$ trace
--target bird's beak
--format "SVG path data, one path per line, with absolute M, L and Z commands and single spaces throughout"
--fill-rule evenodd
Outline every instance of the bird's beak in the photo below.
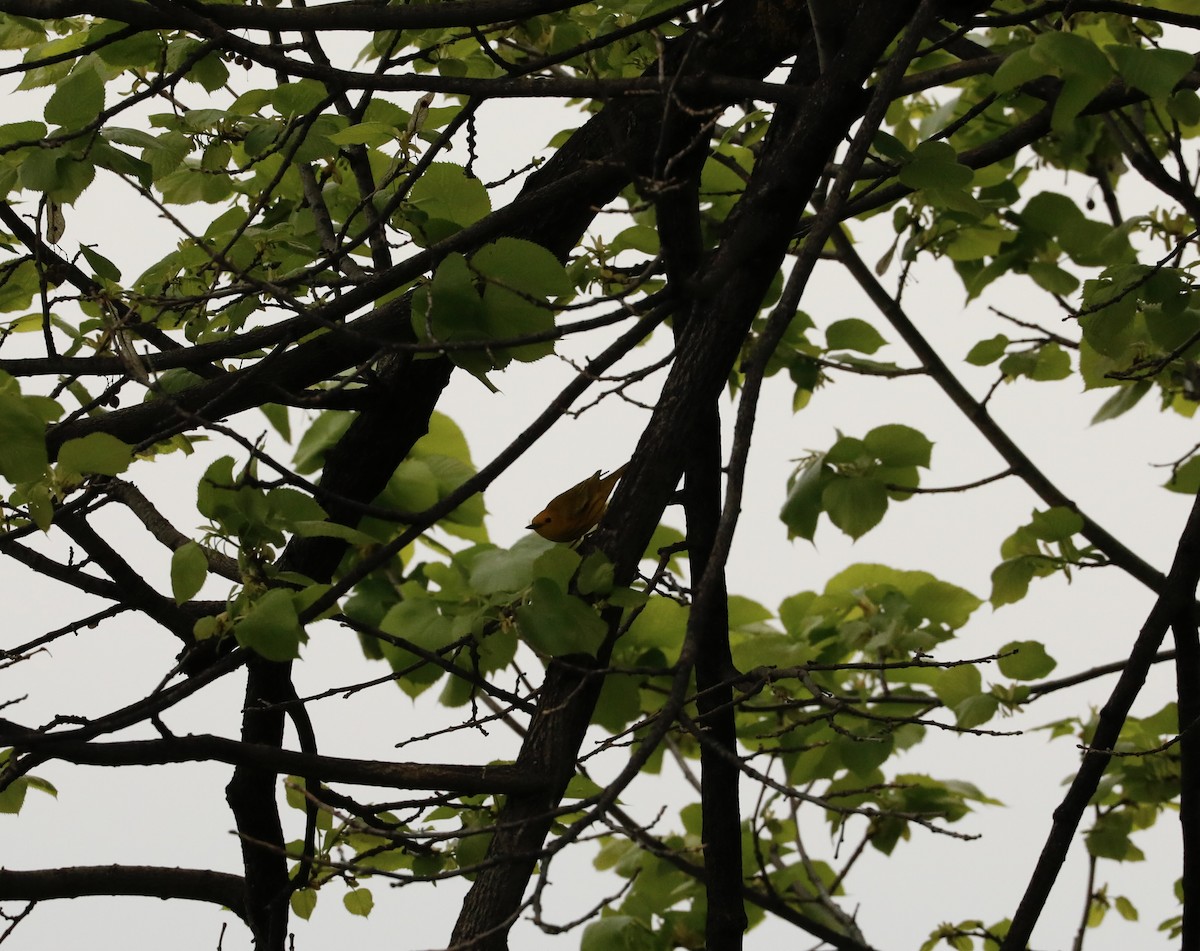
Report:
M 530 523 L 530 524 L 524 527 L 528 530 L 534 530 L 537 528 L 536 527 L 534 523 Z

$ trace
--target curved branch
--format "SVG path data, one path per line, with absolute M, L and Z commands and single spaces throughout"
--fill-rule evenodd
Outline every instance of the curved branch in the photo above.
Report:
M 187 4 L 188 10 L 227 29 L 251 29 L 285 31 L 353 31 L 414 30 L 472 26 L 506 20 L 523 19 L 567 10 L 576 5 L 576 0 L 477 0 L 398 6 L 380 6 L 351 1 L 308 7 L 255 7 L 196 2 Z M 177 4 L 162 5 L 126 0 L 1 0 L 0 12 L 40 19 L 56 19 L 84 15 L 114 19 L 145 29 L 186 28 L 188 21 Z
M 0 869 L 0 900 L 24 900 L 37 901 L 95 896 L 140 896 L 164 899 L 180 899 L 207 902 L 225 907 L 244 920 L 245 914 L 242 890 L 243 881 L 240 876 L 208 870 L 171 867 L 106 865 L 102 866 L 84 866 L 37 870 Z
M 999 14 L 980 17 L 977 22 L 984 27 L 1026 24 L 1053 13 L 1064 13 L 1069 9 L 1071 13 L 1114 13 L 1142 19 L 1152 20 L 1173 25 L 1200 28 L 1200 16 L 1182 13 L 1139 3 L 1123 2 L 1119 0 L 1050 0 L 1027 8 L 1018 14 Z
M 38 552 L 10 537 L 0 535 L 0 554 L 4 554 L 33 571 L 73 587 L 83 592 L 117 602 L 122 601 L 122 593 L 120 587 L 112 581 L 87 573 L 78 565 L 65 565 Z
M 448 790 L 461 795 L 530 793 L 545 785 L 544 777 L 531 775 L 508 764 L 473 766 L 449 764 L 394 763 L 299 753 L 256 743 L 248 743 L 212 735 L 195 735 L 145 740 L 100 743 L 58 739 L 53 733 L 41 734 L 0 719 L 0 744 L 34 752 L 44 759 L 51 758 L 82 765 L 114 767 L 134 765 L 161 765 L 192 762 L 220 762 L 236 766 L 251 766 L 277 774 L 312 775 L 324 781 L 401 789 Z
M 131 444 L 163 438 L 168 434 L 197 425 L 188 415 L 203 412 L 207 418 L 222 418 L 271 400 L 278 390 L 299 390 L 369 360 L 392 343 L 412 342 L 408 296 L 389 301 L 344 327 L 335 326 L 340 319 L 435 268 L 442 258 L 455 251 L 470 250 L 505 233 L 520 229 L 555 205 L 593 191 L 585 183 L 593 177 L 586 168 L 525 196 L 425 251 L 420 252 L 332 302 L 274 328 L 263 328 L 262 337 L 276 345 L 274 366 L 268 376 L 260 372 L 265 361 L 163 398 L 50 428 L 46 442 L 53 455 L 64 441 L 94 432 L 107 432 Z M 321 327 L 335 328 L 288 351 L 277 349 Z M 259 339 L 256 333 L 244 334 L 236 352 Z
M 1081 817 L 1101 779 L 1128 713 L 1138 695 L 1169 626 L 1181 618 L 1191 619 L 1197 586 L 1200 581 L 1200 498 L 1198 494 L 1180 538 L 1171 570 L 1160 587 L 1160 593 L 1135 642 L 1129 660 L 1100 713 L 1094 737 L 1084 755 L 1082 764 L 1062 802 L 1054 812 L 1052 827 L 1023 897 L 1013 917 L 1011 926 L 1001 946 L 1001 951 L 1020 951 L 1025 948 L 1065 859 Z M 1185 689 L 1194 691 L 1194 684 L 1187 683 Z
M 82 514 L 62 511 L 56 520 L 58 527 L 81 547 L 93 561 L 109 575 L 116 588 L 118 601 L 140 611 L 173 633 L 186 644 L 192 644 L 195 619 L 191 612 L 183 609 L 170 598 L 158 593 L 132 565 L 99 535 Z
M 1154 591 L 1161 591 L 1166 577 L 1133 552 L 1084 512 L 1043 473 L 992 418 L 985 407 L 970 394 L 912 322 L 902 307 L 883 287 L 840 230 L 835 230 L 831 236 L 840 260 L 881 312 L 922 362 L 935 382 L 1005 460 L 1013 471 L 1049 506 L 1067 508 L 1079 515 L 1083 521 L 1081 533 L 1112 562 Z
M 700 418 L 722 391 L 767 286 L 777 272 L 801 212 L 823 170 L 826 155 L 841 139 L 863 106 L 862 85 L 886 47 L 911 16 L 916 3 L 866 0 L 839 6 L 839 14 L 862 26 L 818 77 L 809 34 L 797 43 L 797 64 L 792 77 L 802 105 L 777 116 L 744 194 L 727 222 L 725 237 L 697 289 L 694 304 L 681 328 L 679 354 L 628 469 L 594 538 L 596 546 L 611 557 L 619 584 L 631 578 L 651 534 L 675 488 Z M 451 940 L 484 951 L 506 948 L 509 923 L 521 903 L 536 854 L 542 847 L 552 814 L 570 775 L 602 681 L 583 666 L 556 661 L 550 665 L 518 763 L 552 778 L 552 785 L 539 795 L 509 798 L 499 819 L 505 828 L 492 839 L 489 854 L 510 857 L 502 866 L 479 873 L 465 901 Z M 613 801 L 661 739 L 672 722 L 664 714 L 587 816 L 555 841 L 556 850 L 571 841 Z M 665 711 L 683 702 L 696 648 L 696 630 L 690 625 Z M 681 142 L 662 143 L 664 155 L 678 154 Z
M 114 477 L 103 484 L 103 492 L 122 503 L 160 543 L 173 551 L 191 542 L 190 538 L 175 527 L 134 484 Z M 235 559 L 206 546 L 202 546 L 209 570 L 236 583 L 242 581 L 242 573 Z
M 295 694 L 291 679 L 291 663 L 275 663 L 253 655 L 248 662 L 242 717 L 241 737 L 245 745 L 263 747 L 263 756 L 238 762 L 225 789 L 227 802 L 233 815 L 242 853 L 247 919 L 253 933 L 257 951 L 284 951 L 291 889 L 287 868 L 287 854 L 278 799 L 276 774 L 268 763 L 281 753 L 284 728 L 284 711 L 281 704 Z M 307 770 L 297 770 L 303 776 L 311 775 Z

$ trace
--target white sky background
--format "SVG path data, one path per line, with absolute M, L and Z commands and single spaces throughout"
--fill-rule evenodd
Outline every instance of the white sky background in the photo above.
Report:
M 995 473 L 1005 465 L 926 377 L 883 380 L 840 374 L 800 414 L 791 415 L 791 383 L 771 380 L 761 403 L 739 534 L 729 568 L 730 589 L 774 608 L 790 593 L 823 587 L 828 578 L 855 561 L 925 569 L 986 599 L 1001 540 L 1042 504 L 1014 478 L 961 495 L 919 496 L 891 507 L 883 524 L 854 545 L 823 518 L 815 544 L 789 541 L 777 515 L 793 459 L 832 444 L 835 428 L 859 436 L 880 423 L 906 422 L 936 442 L 926 486 L 952 485 Z M 1050 812 L 1079 759 L 1072 742 L 1034 733 L 1008 738 L 933 736 L 886 768 L 969 780 L 1010 807 L 982 809 L 952 828 L 984 836 L 968 844 L 918 830 L 890 858 L 872 860 L 851 876 L 846 907 L 858 906 L 865 937 L 882 949 L 914 949 L 939 922 L 980 916 L 987 923 L 1012 914 L 1048 828 Z M 59 786 L 57 801 L 31 791 L 20 817 L 0 816 L 6 868 L 118 863 L 204 867 L 239 872 L 240 857 L 223 795 L 229 769 L 195 766 L 108 770 L 49 763 L 35 771 Z M 1156 413 L 1154 396 L 1117 421 L 1089 428 L 1087 422 L 1108 393 L 1080 395 L 1075 377 L 1062 382 L 1001 386 L 989 408 L 1025 451 L 1088 513 L 1162 571 L 1168 567 L 1190 500 L 1157 488 L 1166 474 L 1149 466 L 1176 458 L 1196 441 L 1191 421 Z M 1042 639 L 1059 664 L 1054 677 L 1124 657 L 1154 597 L 1115 568 L 1034 582 L 1028 600 L 993 613 L 986 604 L 941 657 L 982 656 L 1015 639 Z M 37 725 L 57 713 L 96 716 L 143 696 L 172 664 L 177 643 L 145 622 L 121 619 L 53 644 L 48 653 L 1 672 L 0 701 L 30 695 L 4 714 Z M 7 942 L 16 951 L 92 941 L 131 949 L 213 949 L 226 920 L 225 949 L 249 946 L 248 932 L 230 915 L 196 903 L 104 898 L 41 904 Z M 547 498 L 598 468 L 612 469 L 628 458 L 647 413 L 611 398 L 578 420 L 564 420 L 486 493 L 493 542 L 511 545 Z M 417 705 L 391 687 L 313 705 L 321 751 L 338 755 L 446 761 L 511 757 L 519 742 L 499 726 L 486 739 L 461 735 L 396 751 L 391 744 L 434 723 L 438 687 Z M 365 921 L 343 911 L 337 886 L 324 891 L 311 924 L 294 919 L 297 947 L 441 947 L 447 942 L 463 883 L 411 887 L 394 895 L 380 878 L 369 880 L 377 908 Z M 477 465 L 488 460 L 518 433 L 573 371 L 545 361 L 498 374 L 496 396 L 459 372 L 439 407 L 464 427 Z M 1114 913 L 1087 941 L 1088 949 L 1171 947 L 1156 925 L 1176 910 L 1169 886 L 1178 874 L 1177 826 L 1169 815 L 1137 840 L 1149 858 L 1139 865 L 1102 864 L 1099 879 L 1138 904 L 1142 921 L 1124 925 Z M 922 262 L 905 299 L 910 314 L 978 397 L 987 392 L 996 372 L 957 363 L 975 341 L 1008 329 L 978 304 L 964 311 L 961 285 L 947 266 Z M 66 251 L 86 242 L 115 257 L 129 280 L 176 239 L 141 218 L 132 193 L 116 185 L 92 189 L 67 216 Z M 481 114 L 479 174 L 485 179 L 503 176 L 576 116 L 547 101 L 488 103 Z M 13 610 L 1 646 L 15 644 L 97 609 L 97 601 L 66 598 L 64 590 L 7 561 L 0 575 L 0 596 Z M 328 625 L 316 631 L 296 672 L 300 693 L 377 677 L 384 667 L 364 663 L 353 635 Z M 561 924 L 619 888 L 619 880 L 590 873 L 591 848 L 555 859 L 546 914 Z M 242 678 L 231 676 L 165 717 L 174 731 L 238 735 Z M 133 468 L 184 532 L 200 525 L 193 492 L 200 462 L 173 457 Z M 896 341 L 866 300 L 831 264 L 822 264 L 801 305 L 821 328 L 844 317 L 864 317 Z M 1075 847 L 1034 944 L 1044 949 L 1069 947 L 1084 904 L 1083 849 Z M 991 721 L 988 729 L 1027 729 L 1104 701 L 1111 679 L 1035 702 L 1023 717 Z M 1010 312 L 1061 330 L 1053 302 L 1010 279 L 992 286 L 985 299 Z M 129 519 L 111 528 L 160 590 L 168 590 L 163 552 Z M 647 776 L 623 800 L 643 819 L 687 792 Z M 854 227 L 864 259 L 873 262 L 892 238 L 889 215 Z M 513 948 L 574 948 L 580 932 L 552 939 L 520 924 L 511 939 Z M 1173 696 L 1173 674 L 1166 665 L 1154 675 L 1136 712 L 1150 713 Z M 789 926 L 766 926 L 750 934 L 746 947 L 813 944 Z M 910 367 L 916 361 L 898 341 L 877 356 Z M 824 818 L 814 813 L 807 828 L 814 848 L 824 836 Z M 267 427 L 260 414 L 235 420 L 251 436 Z M 591 337 L 570 353 L 594 356 L 603 346 Z M 300 837 L 303 817 L 287 812 L 289 834 Z M 200 87 L 187 87 L 190 105 L 200 105 Z M 1062 188 L 1061 179 L 1045 176 L 1041 188 Z M 667 522 L 680 526 L 679 510 L 668 510 Z M 462 145 L 444 158 L 465 161 Z

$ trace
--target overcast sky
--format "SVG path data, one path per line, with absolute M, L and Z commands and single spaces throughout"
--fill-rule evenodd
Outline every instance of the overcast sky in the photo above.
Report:
M 789 541 L 777 514 L 794 459 L 832 444 L 836 430 L 858 436 L 880 423 L 903 422 L 921 429 L 936 443 L 926 486 L 952 485 L 996 473 L 1005 466 L 928 379 L 886 381 L 839 374 L 794 416 L 787 381 L 773 380 L 764 393 L 739 533 L 729 569 L 730 589 L 774 608 L 790 593 L 817 589 L 848 564 L 867 561 L 927 570 L 986 599 L 1000 543 L 1040 503 L 1011 478 L 964 495 L 925 496 L 892 506 L 883 525 L 853 545 L 823 518 L 815 543 Z M 954 828 L 984 836 L 969 844 L 919 830 L 890 859 L 873 861 L 850 880 L 848 901 L 869 940 L 886 949 L 914 949 L 939 922 L 977 916 L 989 923 L 1012 913 L 1048 827 L 1049 813 L 1079 758 L 1072 741 L 1028 733 L 1008 738 L 932 737 L 886 767 L 970 780 L 1011 808 L 985 809 Z M 60 787 L 58 801 L 31 792 L 21 817 L 3 816 L 6 868 L 131 862 L 239 870 L 238 848 L 223 798 L 227 769 L 195 766 L 108 770 L 47 764 L 35 771 Z M 1074 377 L 1060 383 L 1003 385 L 989 405 L 1017 442 L 1088 513 L 1162 571 L 1167 568 L 1190 500 L 1157 488 L 1166 475 L 1151 465 L 1175 459 L 1196 441 L 1192 422 L 1155 412 L 1153 397 L 1122 419 L 1096 427 L 1086 425 L 1106 394 L 1080 394 Z M 1055 677 L 1123 657 L 1153 601 L 1149 592 L 1110 569 L 1035 582 L 1028 601 L 998 611 L 984 605 L 960 638 L 938 653 L 944 658 L 986 655 L 1013 639 L 1042 639 L 1059 664 Z M 36 725 L 56 714 L 98 715 L 145 695 L 172 664 L 177 643 L 140 620 L 117 620 L 55 644 L 48 652 L 2 672 L 0 701 L 29 695 L 5 714 Z M 486 494 L 493 542 L 511 545 L 546 499 L 594 470 L 615 468 L 629 457 L 647 412 L 610 398 L 579 419 L 563 420 Z M 223 920 L 231 923 L 224 948 L 245 947 L 249 937 L 232 916 L 204 907 L 135 899 L 90 899 L 40 905 L 8 942 L 15 951 L 97 939 L 130 949 L 213 949 Z M 391 745 L 434 721 L 436 689 L 415 705 L 396 689 L 379 689 L 313 706 L 323 752 L 379 758 L 482 761 L 514 755 L 519 741 L 498 727 L 489 737 L 463 736 L 395 751 Z M 368 920 L 353 918 L 340 909 L 340 888 L 326 890 L 311 925 L 296 920 L 297 946 L 438 947 L 445 944 L 463 884 L 451 882 L 393 893 L 375 879 L 376 910 Z M 480 466 L 508 443 L 573 373 L 569 365 L 548 360 L 500 373 L 496 395 L 460 372 L 439 407 L 463 427 Z M 956 364 L 975 341 L 1006 330 L 979 305 L 964 309 L 964 292 L 947 266 L 925 262 L 914 269 L 906 302 L 916 322 L 978 396 L 994 382 L 994 370 Z M 1134 925 L 1109 923 L 1086 944 L 1091 949 L 1170 947 L 1156 924 L 1175 911 L 1169 883 L 1177 876 L 1176 825 L 1169 815 L 1152 834 L 1138 840 L 1150 858 L 1140 866 L 1102 865 L 1101 877 L 1140 906 L 1143 920 Z M 64 251 L 94 242 L 132 277 L 175 240 L 117 185 L 100 185 L 68 213 Z M 480 119 L 481 178 L 503 176 L 578 114 L 541 102 L 492 103 Z M 7 561 L 0 575 L 0 593 L 15 607 L 3 645 L 9 647 L 97 608 Z M 357 682 L 383 671 L 363 661 L 353 635 L 327 624 L 315 633 L 296 672 L 301 692 Z M 820 328 L 846 316 L 870 319 L 893 344 L 876 356 L 910 367 L 916 362 L 858 292 L 824 263 L 801 303 Z M 616 879 L 589 874 L 590 847 L 555 860 L 549 915 L 564 922 L 618 889 Z M 131 469 L 185 532 L 202 524 L 193 504 L 198 461 L 174 457 Z M 241 678 L 232 676 L 168 715 L 172 730 L 238 735 Z M 1069 947 L 1084 901 L 1082 849 L 1076 848 L 1036 939 L 1039 948 Z M 1024 716 L 987 723 L 994 730 L 1026 729 L 1101 702 L 1113 679 L 1034 703 Z M 986 299 L 1005 309 L 1070 335 L 1053 303 L 1005 280 Z M 682 801 L 682 790 L 645 777 L 624 798 L 632 811 L 648 820 L 664 801 Z M 864 258 L 872 263 L 891 239 L 889 215 L 855 226 Z M 165 559 L 150 540 L 134 556 L 140 569 L 166 592 Z M 552 940 L 519 925 L 513 948 L 575 947 L 579 932 Z M 1150 713 L 1173 695 L 1170 671 L 1159 671 L 1138 709 Z M 591 338 L 561 349 L 579 356 L 598 354 L 604 344 Z M 245 414 L 237 424 L 252 435 L 266 427 L 260 414 Z M 798 949 L 813 943 L 781 926 L 771 932 Z M 38 344 L 32 336 L 4 344 L 6 357 Z M 123 519 L 109 529 L 126 540 L 141 531 Z M 810 842 L 820 843 L 825 819 L 809 818 Z M 1042 188 L 1064 188 L 1061 178 L 1042 176 Z M 297 812 L 287 818 L 297 838 L 303 823 Z M 202 456 L 231 451 L 214 443 Z M 677 509 L 666 520 L 682 528 Z M 764 946 L 760 932 L 746 946 Z

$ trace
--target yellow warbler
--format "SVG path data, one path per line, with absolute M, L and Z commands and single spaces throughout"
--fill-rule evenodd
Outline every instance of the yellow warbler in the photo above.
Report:
M 556 542 L 567 542 L 579 539 L 598 523 L 605 511 L 608 499 L 615 483 L 627 468 L 623 465 L 610 474 L 602 476 L 601 470 L 552 499 L 527 527 L 547 539 Z

